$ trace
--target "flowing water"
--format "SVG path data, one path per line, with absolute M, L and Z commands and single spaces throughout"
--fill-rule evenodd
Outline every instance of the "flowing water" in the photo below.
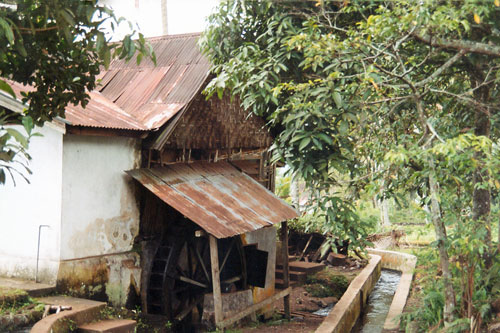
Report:
M 368 299 L 367 305 L 364 310 L 364 313 L 360 322 L 360 325 L 356 325 L 352 332 L 353 333 L 378 333 L 382 332 L 385 320 L 399 282 L 401 276 L 401 272 L 386 270 L 382 270 L 380 278 L 376 284 Z
M 331 311 L 334 306 L 334 304 L 331 304 L 324 308 L 322 308 L 312 313 L 314 314 L 327 317 L 328 315 Z

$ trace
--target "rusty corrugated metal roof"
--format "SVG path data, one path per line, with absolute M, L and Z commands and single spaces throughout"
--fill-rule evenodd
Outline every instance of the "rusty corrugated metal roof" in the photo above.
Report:
M 147 128 L 128 114 L 118 106 L 110 101 L 97 91 L 89 92 L 90 99 L 85 109 L 80 105 L 69 104 L 66 108 L 65 117 L 70 125 L 76 125 L 94 127 L 118 129 L 139 130 L 147 130 Z M 28 86 L 11 80 L 7 80 L 20 100 L 22 91 L 28 92 L 34 90 L 33 86 Z
M 96 90 L 136 120 L 146 129 L 158 129 L 191 101 L 209 75 L 210 63 L 201 53 L 197 45 L 199 34 L 186 34 L 157 37 L 148 39 L 157 57 L 157 63 L 155 67 L 150 59 L 144 59 L 138 66 L 134 58 L 128 62 L 121 60 L 116 60 L 111 63 L 108 71 L 103 73 L 100 85 Z
M 89 102 L 85 108 L 80 105 L 75 106 L 71 104 L 66 107 L 66 118 L 72 125 L 109 128 L 118 129 L 141 130 L 147 130 L 148 128 L 135 119 L 114 103 L 113 103 L 96 91 L 89 92 L 90 98 Z
M 134 57 L 128 62 L 121 60 L 115 60 L 111 62 L 109 69 L 100 73 L 100 83 L 96 89 L 90 93 L 90 101 L 86 107 L 69 105 L 66 110 L 66 119 L 73 125 L 106 128 L 137 130 L 155 130 L 163 125 L 187 105 L 200 89 L 208 76 L 210 68 L 209 62 L 200 52 L 197 43 L 200 34 L 170 35 L 148 39 L 157 57 L 156 67 L 149 58 L 145 58 L 138 66 Z M 13 87 L 16 92 L 33 90 L 33 88 L 13 82 Z
M 137 169 L 126 172 L 137 180 L 159 198 L 197 224 L 207 232 L 218 238 L 224 238 L 255 230 L 289 219 L 297 217 L 297 212 L 286 203 L 247 175 L 241 172 L 226 162 L 211 163 L 205 162 L 198 162 L 190 164 L 182 163 L 152 169 Z

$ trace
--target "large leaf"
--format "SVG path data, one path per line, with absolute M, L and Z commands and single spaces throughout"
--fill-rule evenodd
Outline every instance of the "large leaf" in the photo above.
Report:
M 16 99 L 16 95 L 14 91 L 11 86 L 7 82 L 2 79 L 0 79 L 0 90 L 2 90 L 6 92 L 11 95 L 14 99 Z
M 303 150 L 310 142 L 312 140 L 308 137 L 302 139 L 299 145 L 299 150 Z
M 342 101 L 342 97 L 340 93 L 336 91 L 334 92 L 333 92 L 332 96 L 337 107 L 337 108 L 341 108 L 343 106 Z
M 20 132 L 13 128 L 7 128 L 6 130 L 18 143 L 22 145 L 22 147 L 26 149 L 28 146 L 28 141 L 27 137 L 20 133 Z

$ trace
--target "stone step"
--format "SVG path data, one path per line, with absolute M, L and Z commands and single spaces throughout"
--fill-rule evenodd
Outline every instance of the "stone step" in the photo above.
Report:
M 299 285 L 300 284 L 305 284 L 307 279 L 307 275 L 305 272 L 291 271 L 289 272 L 290 280 L 293 281 L 297 281 Z M 283 279 L 283 270 L 280 269 L 276 269 L 275 274 L 277 275 L 275 275 L 277 279 Z
M 275 278 L 275 288 L 278 289 L 284 289 L 284 283 L 282 279 Z M 298 282 L 296 281 L 289 281 L 289 286 L 291 287 L 296 286 Z
M 317 272 L 321 271 L 327 266 L 321 263 L 306 262 L 300 261 L 292 261 L 294 262 L 289 262 L 289 268 L 290 272 L 295 271 L 300 272 L 304 272 L 307 274 L 313 274 Z M 275 269 L 283 269 L 282 264 L 277 264 Z
M 82 325 L 78 326 L 77 332 L 82 333 L 132 333 L 135 331 L 136 321 L 132 320 L 120 319 L 109 319 Z

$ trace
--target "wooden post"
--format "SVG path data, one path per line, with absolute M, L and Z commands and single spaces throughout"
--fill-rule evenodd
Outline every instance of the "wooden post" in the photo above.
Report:
M 281 233 L 282 251 L 283 273 L 283 284 L 285 290 L 289 287 L 289 267 L 288 244 L 288 230 L 287 221 L 281 222 Z M 291 320 L 290 305 L 290 296 L 286 295 L 284 298 L 284 310 L 286 319 Z
M 217 239 L 212 235 L 209 236 L 210 246 L 211 267 L 212 273 L 212 281 L 214 302 L 215 322 L 216 327 L 221 323 L 223 319 L 222 308 L 222 300 L 220 284 L 219 260 L 218 256 L 218 252 Z

